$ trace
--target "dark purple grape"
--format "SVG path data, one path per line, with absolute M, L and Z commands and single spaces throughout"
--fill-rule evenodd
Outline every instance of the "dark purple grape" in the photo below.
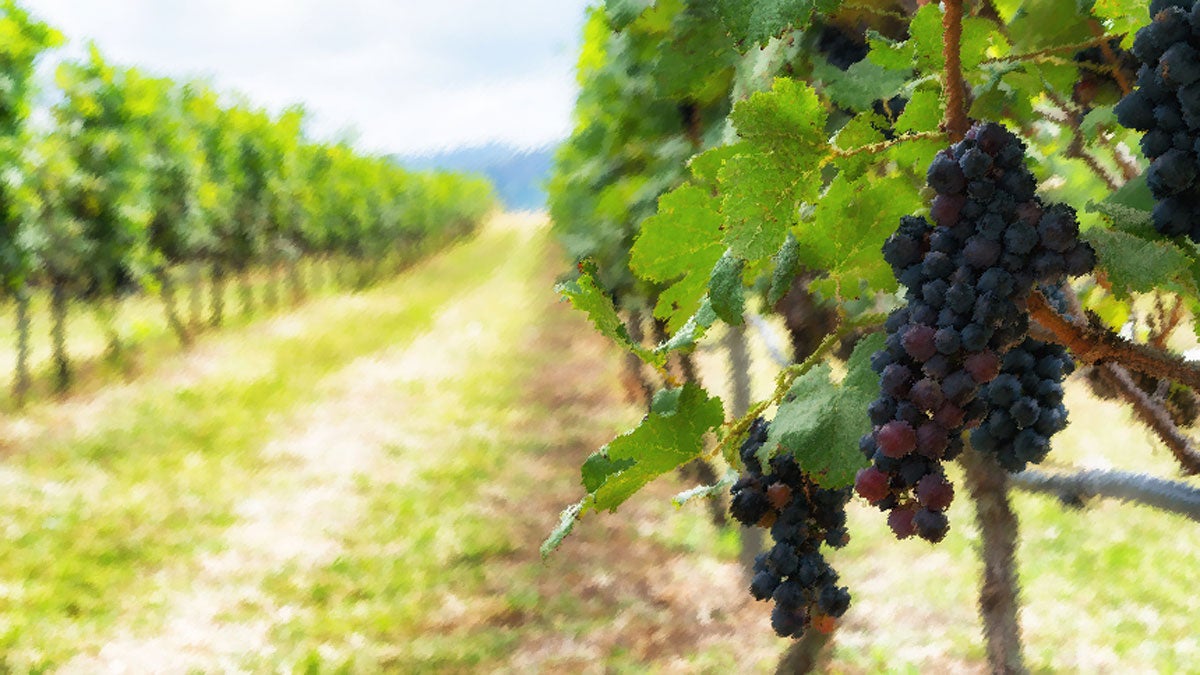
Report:
M 912 426 L 907 422 L 895 420 L 880 427 L 875 436 L 881 452 L 889 457 L 898 458 L 902 457 L 913 451 L 916 446 L 916 434 Z
M 918 482 L 916 491 L 919 503 L 925 508 L 934 511 L 943 511 L 953 502 L 954 491 L 952 484 L 943 476 L 935 474 L 928 474 Z
M 903 346 L 908 355 L 919 362 L 924 362 L 936 354 L 937 350 L 934 342 L 936 331 L 931 326 L 922 324 L 912 324 L 906 330 L 902 339 Z
M 1200 79 L 1200 54 L 1185 41 L 1167 38 L 1173 44 L 1164 52 L 1159 61 L 1159 70 L 1164 80 L 1171 86 L 1180 87 L 1188 85 Z M 1190 32 L 1186 17 L 1181 11 L 1176 13 L 1164 13 L 1176 18 L 1168 22 L 1162 22 L 1168 31 L 1177 31 L 1184 35 Z M 1159 23 L 1157 18 L 1155 24 Z
M 949 528 L 949 522 L 947 516 L 943 513 L 923 508 L 914 514 L 913 523 L 917 535 L 933 544 L 939 542 L 947 535 Z
M 889 476 L 875 467 L 869 467 L 858 471 L 855 482 L 855 489 L 858 494 L 869 502 L 875 503 L 885 498 L 890 493 Z
M 1154 103 L 1139 93 L 1139 90 L 1135 90 L 1117 103 L 1114 109 L 1118 122 L 1124 127 L 1137 130 L 1149 130 L 1154 128 L 1156 124 L 1155 107 Z
M 961 193 L 966 185 L 966 179 L 958 163 L 952 157 L 945 153 L 941 153 L 936 156 L 927 173 L 927 180 L 930 186 L 940 193 L 950 194 Z

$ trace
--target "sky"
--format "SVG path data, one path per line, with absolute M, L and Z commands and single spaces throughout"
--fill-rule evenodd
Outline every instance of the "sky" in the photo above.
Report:
M 219 90 L 243 92 L 253 104 L 275 111 L 299 102 L 311 111 L 310 134 L 319 139 L 354 137 L 356 146 L 367 152 L 417 154 L 453 147 L 498 141 L 521 147 L 537 147 L 565 138 L 570 130 L 570 114 L 576 91 L 572 69 L 588 0 L 181 0 L 25 0 L 21 5 L 65 34 L 69 45 L 47 61 L 43 72 L 50 73 L 56 60 L 83 55 L 87 40 L 94 40 L 107 60 L 178 79 L 205 77 Z

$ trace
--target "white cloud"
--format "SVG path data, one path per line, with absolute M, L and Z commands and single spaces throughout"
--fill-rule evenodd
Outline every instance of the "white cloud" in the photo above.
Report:
M 255 103 L 276 110 L 299 101 L 314 113 L 313 131 L 326 137 L 343 128 L 357 128 L 363 149 L 382 152 L 410 152 L 500 139 L 522 145 L 540 145 L 566 136 L 575 87 L 571 73 L 586 0 L 517 0 L 502 3 L 486 0 L 272 0 L 26 0 L 29 10 L 62 30 L 73 44 L 68 54 L 79 54 L 84 40 L 93 38 L 109 60 L 177 78 L 208 76 L 220 90 L 241 90 Z

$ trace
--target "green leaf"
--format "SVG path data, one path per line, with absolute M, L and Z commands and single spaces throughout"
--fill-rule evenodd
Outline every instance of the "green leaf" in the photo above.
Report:
M 660 197 L 657 214 L 643 221 L 641 231 L 631 248 L 630 267 L 640 278 L 662 283 L 674 282 L 660 297 L 654 313 L 658 318 L 668 319 L 668 329 L 677 330 L 687 318 L 698 310 L 708 282 L 710 272 L 725 250 L 721 229 L 723 217 L 718 211 L 718 201 L 696 185 L 686 184 Z
M 1159 239 L 1144 239 L 1128 232 L 1096 227 L 1086 232 L 1084 236 L 1096 250 L 1100 264 L 1107 273 L 1115 294 L 1125 298 L 1132 292 L 1146 292 L 1171 284 L 1194 291 L 1195 282 L 1191 269 L 1194 262 L 1186 252 L 1173 243 Z
M 875 64 L 888 69 L 905 72 L 911 72 L 915 56 L 914 47 L 911 41 L 898 42 L 890 39 L 873 30 L 868 30 L 866 34 L 869 48 L 867 59 Z
M 821 184 L 819 167 L 830 151 L 825 134 L 826 113 L 820 101 L 808 84 L 788 79 L 777 79 L 771 92 L 759 92 L 737 104 L 731 116 L 742 139 L 738 145 L 739 154 L 727 158 L 719 173 L 726 227 L 725 242 L 735 255 L 748 261 L 756 261 L 772 255 L 781 244 L 789 228 L 796 220 L 800 203 L 816 196 Z
M 905 132 L 927 132 L 937 130 L 943 117 L 943 109 L 939 91 L 928 88 L 920 88 L 913 92 L 910 100 L 901 114 L 897 119 L 895 126 L 898 131 Z
M 812 212 L 812 218 L 794 230 L 801 247 L 801 260 L 806 266 L 828 272 L 820 285 L 831 287 L 838 297 L 848 299 L 859 297 L 868 290 L 894 290 L 895 280 L 890 268 L 882 258 L 881 249 L 884 242 L 895 230 L 900 217 L 914 212 L 923 205 L 920 195 L 910 178 L 897 174 L 886 178 L 867 176 L 853 182 L 840 175 L 834 179 Z
M 655 478 L 672 471 L 703 454 L 703 435 L 723 423 L 724 413 L 720 399 L 712 396 L 695 384 L 689 383 L 680 388 L 662 391 L 656 394 L 651 411 L 636 428 L 618 437 L 588 458 L 582 469 L 582 482 L 589 495 L 562 512 L 559 523 L 541 546 L 541 554 L 544 559 L 557 548 L 573 529 L 577 521 L 587 513 L 598 510 L 615 511 L 622 503 Z
M 802 155 L 820 157 L 826 150 L 826 111 L 816 93 L 807 83 L 787 78 L 778 78 L 769 92 L 756 92 L 748 99 L 738 102 L 730 116 L 741 138 L 753 144 L 755 148 L 795 152 Z
M 771 38 L 781 35 L 790 28 L 802 29 L 808 26 L 816 14 L 829 12 L 841 3 L 836 0 L 717 0 L 716 5 L 719 16 L 734 38 L 746 50 L 755 45 L 762 46 Z
M 638 427 L 615 439 L 597 453 L 608 459 L 613 470 L 602 476 L 592 476 L 594 503 L 596 510 L 606 509 L 612 511 L 652 480 L 700 456 L 704 450 L 703 435 L 723 423 L 724 413 L 720 399 L 711 396 L 697 385 L 689 383 L 683 386 L 674 405 L 667 412 L 653 411 L 646 416 Z
M 695 347 L 718 318 L 710 299 L 705 296 L 700 307 L 671 338 L 656 347 L 655 352 L 664 362 L 668 353 L 678 350 L 684 350 Z
M 737 258 L 727 252 L 718 261 L 712 272 L 709 283 L 709 297 L 717 317 L 731 325 L 740 325 L 744 320 L 745 302 L 743 278 L 742 277 L 745 266 L 745 260 Z
M 841 149 L 851 151 L 887 140 L 882 131 L 890 126 L 886 118 L 873 112 L 863 112 L 850 119 L 837 133 L 833 140 L 834 145 Z M 836 157 L 833 163 L 847 180 L 857 180 L 867 171 L 885 161 L 885 155 L 879 152 L 869 152 L 861 151 L 850 155 Z
M 584 462 L 581 469 L 583 487 L 590 493 L 596 491 L 610 475 L 620 472 L 632 466 L 634 462 L 630 460 L 615 461 L 600 453 L 593 453 Z
M 944 67 L 943 48 L 943 14 L 938 3 L 929 3 L 920 8 L 914 15 L 909 26 L 910 41 L 913 46 L 916 65 L 920 70 L 928 72 L 938 72 Z
M 1018 52 L 1029 52 L 1048 47 L 1077 43 L 1093 37 L 1088 26 L 1089 13 L 1077 2 L 1063 0 L 1056 2 L 1023 2 L 1020 8 L 1011 21 L 1008 29 Z M 1144 4 L 1135 14 L 1145 23 L 1149 18 Z
M 727 159 L 720 175 L 723 195 L 722 210 L 725 214 L 727 227 L 723 241 L 734 254 L 746 259 L 755 260 L 766 257 L 778 249 L 790 226 L 796 219 L 802 192 L 807 194 L 812 188 L 803 184 L 807 175 L 798 171 L 775 155 L 763 154 L 746 154 Z
M 799 271 L 799 260 L 800 254 L 799 243 L 793 234 L 789 233 L 782 246 L 776 256 L 776 263 L 767 297 L 768 304 L 773 306 L 786 295 L 791 288 L 794 279 Z
M 717 184 L 719 172 L 726 159 L 737 154 L 739 147 L 735 144 L 716 146 L 715 147 L 693 156 L 688 163 L 689 167 L 697 181 L 706 185 L 713 186 Z
M 591 498 L 589 497 L 564 509 L 560 516 L 560 522 L 543 543 L 540 548 L 541 557 L 545 560 L 562 542 L 571 532 L 577 522 L 587 510 Z
M 848 371 L 840 384 L 831 380 L 831 367 L 826 363 L 821 363 L 796 380 L 781 404 L 771 424 L 767 443 L 760 452 L 760 459 L 766 461 L 771 454 L 786 453 L 793 455 L 800 466 L 814 481 L 826 488 L 841 488 L 853 483 L 856 472 L 867 465 L 858 448 L 859 439 L 872 428 L 865 412 L 867 407 L 879 394 L 878 378 L 870 367 L 870 356 L 884 345 L 884 335 L 875 333 L 859 341 L 848 363 Z
M 1146 238 L 1154 238 L 1156 234 L 1153 225 L 1151 212 L 1109 200 L 1101 202 L 1089 202 L 1085 211 L 1103 215 L 1117 229 Z
M 1137 209 L 1148 213 L 1152 211 L 1156 204 L 1155 200 L 1146 182 L 1144 172 L 1126 182 L 1123 186 L 1114 192 L 1105 201 L 1111 203 Z
M 901 91 L 909 76 L 909 72 L 891 69 L 884 67 L 865 59 L 854 64 L 844 71 L 837 68 L 822 59 L 815 64 L 813 76 L 824 83 L 823 92 L 836 104 L 847 109 L 859 111 L 870 110 L 875 101 L 889 99 Z
M 611 299 L 599 285 L 596 279 L 596 266 L 589 261 L 580 264 L 581 275 L 578 279 L 560 284 L 556 288 L 574 307 L 586 313 L 599 332 L 634 354 L 646 363 L 660 367 L 665 364 L 665 357 L 661 356 L 632 340 Z
M 1111 24 L 1108 33 L 1115 35 L 1124 34 L 1125 40 L 1123 46 L 1129 47 L 1136 31 L 1149 21 L 1145 0 L 1092 0 L 1092 15 Z

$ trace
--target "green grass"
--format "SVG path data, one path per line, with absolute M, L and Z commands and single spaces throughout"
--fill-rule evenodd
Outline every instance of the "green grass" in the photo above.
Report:
M 458 301 L 468 315 L 488 317 L 488 330 L 453 357 L 457 362 L 448 388 L 419 381 L 403 385 L 412 405 L 406 410 L 407 424 L 415 428 L 412 443 L 390 448 L 399 468 L 392 473 L 360 478 L 359 489 L 367 507 L 356 526 L 342 538 L 338 559 L 315 568 L 286 567 L 270 577 L 264 585 L 275 605 L 299 608 L 294 619 L 276 628 L 274 638 L 283 653 L 269 660 L 249 662 L 253 670 L 318 668 L 322 673 L 341 666 L 357 673 L 401 668 L 407 672 L 467 670 L 501 660 L 518 638 L 512 629 L 492 622 L 529 612 L 542 601 L 534 588 L 516 583 L 506 593 L 481 604 L 478 600 L 494 582 L 487 571 L 490 562 L 513 555 L 523 543 L 512 522 L 496 519 L 489 499 L 480 496 L 500 477 L 512 472 L 512 458 L 537 450 L 539 445 L 517 431 L 526 415 L 515 400 L 538 360 L 521 348 L 525 335 L 539 308 L 533 294 L 546 295 L 535 268 L 541 261 L 538 247 L 524 247 L 505 256 L 505 264 L 483 289 Z M 454 598 L 465 605 L 459 614 Z M 505 492 L 517 486 L 501 483 Z
M 491 233 L 420 266 L 422 275 L 411 275 L 350 299 L 332 298 L 312 303 L 292 316 L 303 330 L 271 332 L 256 324 L 215 336 L 202 346 L 217 349 L 221 359 L 213 372 L 182 383 L 171 377 L 150 377 L 119 392 L 99 414 L 85 420 L 86 430 L 77 434 L 54 432 L 61 409 L 50 404 L 29 409 L 29 423 L 43 432 L 22 442 L 0 471 L 0 529 L 9 544 L 0 560 L 0 651 L 5 669 L 41 669 L 97 646 L 124 609 L 155 605 L 153 575 L 194 564 L 196 554 L 216 546 L 237 502 L 256 488 L 259 474 L 272 462 L 257 452 L 283 418 L 300 413 L 320 379 L 354 359 L 415 337 L 430 324 L 438 308 L 482 282 L 498 263 L 491 252 L 514 234 Z

